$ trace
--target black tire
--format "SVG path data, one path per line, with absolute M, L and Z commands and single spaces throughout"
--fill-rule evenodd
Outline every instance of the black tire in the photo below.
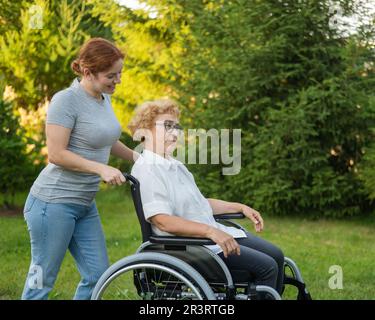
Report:
M 182 260 L 162 253 L 150 252 L 143 252 L 122 259 L 113 265 L 102 275 L 94 289 L 92 296 L 92 300 L 109 299 L 118 299 L 127 300 L 148 299 L 157 300 L 161 299 L 192 300 L 216 300 L 214 293 L 208 284 L 198 272 Z

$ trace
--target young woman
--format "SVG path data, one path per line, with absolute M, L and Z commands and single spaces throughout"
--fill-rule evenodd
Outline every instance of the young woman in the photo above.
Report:
M 101 38 L 93 38 L 83 45 L 76 60 L 70 65 L 78 77 L 73 82 L 70 87 L 58 92 L 53 96 L 47 112 L 46 133 L 49 162 L 36 179 L 27 198 L 24 209 L 24 214 L 31 240 L 31 264 L 21 299 L 46 299 L 54 284 L 60 267 L 68 248 L 76 262 L 81 278 L 74 299 L 89 299 L 96 282 L 109 265 L 104 237 L 98 212 L 95 201 L 95 196 L 101 179 L 112 185 L 121 185 L 126 181 L 120 170 L 107 165 L 110 154 L 131 161 L 136 158 L 136 154 L 118 140 L 122 131 L 112 108 L 110 98 L 120 80 L 124 56 L 119 49 L 110 42 Z
M 222 258 L 230 269 L 248 270 L 249 280 L 257 284 L 267 285 L 272 287 L 281 293 L 283 283 L 284 265 L 284 257 L 282 251 L 272 244 L 260 238 L 232 227 L 228 227 L 216 222 L 213 215 L 231 212 L 242 212 L 254 223 L 256 232 L 263 231 L 263 220 L 259 212 L 243 204 L 214 199 L 206 199 L 201 193 L 195 183 L 193 176 L 182 163 L 170 156 L 175 149 L 179 131 L 183 130 L 179 124 L 179 110 L 175 102 L 168 99 L 146 102 L 137 109 L 134 117 L 128 126 L 132 133 L 143 141 L 144 150 L 135 163 L 132 169 L 132 175 L 139 179 L 143 208 L 145 217 L 152 225 L 153 232 L 158 235 L 172 235 L 208 238 L 218 245 L 207 246 Z

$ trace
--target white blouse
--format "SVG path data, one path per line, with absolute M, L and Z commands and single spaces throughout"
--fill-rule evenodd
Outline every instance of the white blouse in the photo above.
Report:
M 207 199 L 201 193 L 196 184 L 193 176 L 181 162 L 171 157 L 167 159 L 162 157 L 157 154 L 147 150 L 143 150 L 142 154 L 137 159 L 132 169 L 131 173 L 140 183 L 140 190 L 144 214 L 147 221 L 153 216 L 159 214 L 164 214 L 177 216 L 189 220 L 209 225 L 217 228 L 231 235 L 235 238 L 242 238 L 246 237 L 244 232 L 234 227 L 225 226 L 215 221 L 212 209 Z M 155 235 L 173 235 L 162 231 L 152 224 L 152 230 Z M 223 250 L 217 245 L 206 246 L 217 254 Z

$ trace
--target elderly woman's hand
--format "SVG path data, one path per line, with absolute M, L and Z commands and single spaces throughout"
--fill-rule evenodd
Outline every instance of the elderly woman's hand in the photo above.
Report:
M 250 219 L 254 224 L 256 232 L 260 232 L 262 231 L 264 227 L 264 223 L 262 218 L 259 212 L 252 208 L 248 206 L 242 204 L 241 209 L 244 215 Z
M 240 255 L 240 247 L 236 240 L 229 234 L 216 228 L 210 226 L 207 236 L 210 239 L 220 246 L 223 251 L 224 256 L 226 259 L 228 255 L 235 254 Z

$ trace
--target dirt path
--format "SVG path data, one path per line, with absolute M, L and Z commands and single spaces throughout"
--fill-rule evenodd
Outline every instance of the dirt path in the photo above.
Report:
M 0 208 L 0 217 L 7 217 L 18 216 L 22 216 L 23 212 L 23 207 L 19 207 L 12 209 L 8 209 Z

